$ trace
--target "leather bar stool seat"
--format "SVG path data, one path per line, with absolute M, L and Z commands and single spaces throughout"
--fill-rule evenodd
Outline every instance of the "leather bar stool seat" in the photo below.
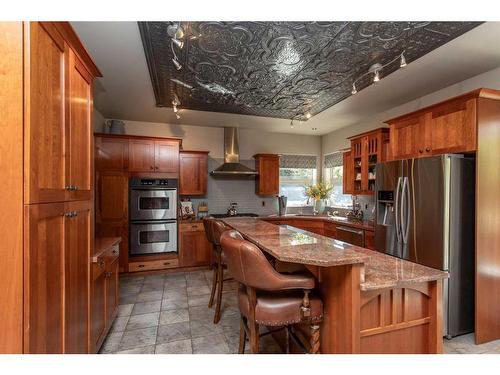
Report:
M 320 339 L 320 324 L 323 314 L 322 300 L 314 294 L 315 278 L 309 273 L 301 273 L 283 274 L 276 271 L 264 254 L 256 245 L 246 240 L 236 230 L 227 230 L 222 233 L 220 241 L 223 252 L 226 257 L 227 266 L 230 273 L 240 284 L 238 295 L 240 314 L 240 334 L 239 353 L 244 353 L 246 340 L 248 336 L 252 353 L 259 353 L 259 339 L 262 335 L 271 333 L 284 328 L 286 336 L 286 352 L 290 353 L 290 338 L 305 352 L 314 353 L 319 353 Z M 296 327 L 297 324 L 304 325 L 309 325 L 309 336 L 304 336 L 302 328 Z M 258 329 L 260 325 L 276 328 L 261 334 Z
M 259 325 L 272 326 L 281 326 L 299 323 L 303 321 L 301 313 L 301 308 L 303 301 L 303 292 L 292 290 L 279 292 L 265 291 L 260 291 L 256 292 L 255 320 Z M 320 298 L 313 295 L 309 295 L 310 305 L 310 321 L 322 321 L 323 306 Z M 247 318 L 250 316 L 250 302 L 244 286 L 240 286 L 238 295 L 240 312 Z

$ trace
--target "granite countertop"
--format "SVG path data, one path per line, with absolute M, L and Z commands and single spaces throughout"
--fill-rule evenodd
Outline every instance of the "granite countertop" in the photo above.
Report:
M 222 219 L 225 223 L 241 233 L 247 240 L 252 242 L 276 258 L 281 261 L 323 267 L 337 266 L 351 264 L 363 264 L 363 268 L 361 284 L 361 290 L 370 290 L 400 286 L 405 284 L 423 282 L 446 278 L 448 277 L 448 273 L 367 249 L 363 248 L 297 228 L 290 226 L 278 226 L 257 218 L 226 218 Z
M 115 245 L 120 243 L 122 239 L 121 237 L 96 237 L 94 243 L 94 252 L 92 256 L 92 260 L 93 262 L 97 262 L 99 257 L 105 252 Z
M 342 219 L 338 217 L 333 216 L 321 215 L 311 215 L 289 214 L 280 216 L 278 215 L 272 215 L 265 217 L 261 217 L 262 219 L 267 220 L 281 220 L 283 221 L 296 219 L 300 220 L 311 221 L 323 221 L 327 223 L 330 222 L 340 225 L 348 226 L 360 229 L 369 230 L 374 231 L 374 224 L 373 220 L 368 220 Z

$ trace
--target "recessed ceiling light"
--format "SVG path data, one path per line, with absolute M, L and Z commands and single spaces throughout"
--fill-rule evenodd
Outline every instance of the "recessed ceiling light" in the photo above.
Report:
M 318 129 L 315 127 L 313 127 L 312 130 L 315 131 Z

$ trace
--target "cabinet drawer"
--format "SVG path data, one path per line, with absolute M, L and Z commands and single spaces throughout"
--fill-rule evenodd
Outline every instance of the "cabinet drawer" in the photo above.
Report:
M 200 231 L 204 231 L 204 227 L 203 223 L 184 223 L 180 225 L 180 232 L 189 232 Z
M 172 268 L 176 268 L 179 266 L 179 262 L 177 258 L 175 259 L 170 259 L 153 261 L 143 262 L 135 262 L 129 263 L 129 272 L 135 272 L 155 270 L 165 269 Z

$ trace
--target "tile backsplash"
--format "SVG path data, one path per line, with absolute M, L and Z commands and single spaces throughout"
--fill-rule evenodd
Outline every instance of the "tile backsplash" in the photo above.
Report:
M 193 207 L 197 213 L 197 207 L 200 202 L 207 202 L 210 214 L 221 214 L 226 212 L 231 202 L 236 202 L 239 213 L 254 213 L 260 215 L 270 215 L 278 213 L 278 205 L 276 197 L 262 197 L 255 194 L 255 178 L 241 177 L 215 177 L 208 175 L 207 194 L 202 197 L 192 197 Z M 374 198 L 371 196 L 357 196 L 364 214 L 364 219 L 370 219 L 372 215 L 371 213 L 374 206 Z M 312 214 L 313 210 L 312 206 L 307 207 L 288 207 L 287 213 L 302 214 Z M 225 161 L 221 158 L 209 158 L 208 163 L 209 172 L 215 169 Z M 255 164 L 254 160 L 240 160 L 241 163 L 251 168 L 255 168 Z M 326 208 L 331 211 L 336 210 L 341 215 L 346 216 L 348 209 Z
M 253 213 L 261 215 L 267 215 L 276 214 L 278 209 L 277 197 L 262 197 L 255 194 L 255 178 L 241 177 L 234 178 L 234 177 L 229 178 L 220 176 L 216 177 L 208 175 L 207 194 L 203 197 L 190 198 L 196 213 L 197 207 L 200 202 L 207 202 L 210 214 L 217 214 L 226 213 L 228 207 L 231 202 L 237 202 L 237 207 L 239 213 Z M 208 158 L 208 164 L 209 172 L 215 169 L 223 163 L 223 159 Z M 240 160 L 241 163 L 253 169 L 255 168 L 255 160 Z

